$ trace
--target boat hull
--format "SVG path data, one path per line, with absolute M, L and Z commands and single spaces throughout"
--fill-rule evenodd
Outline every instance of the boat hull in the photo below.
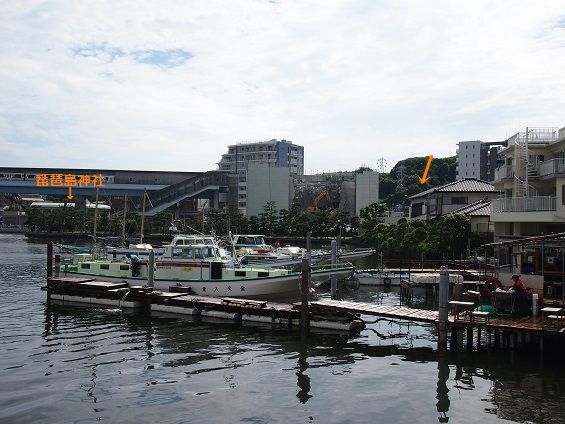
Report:
M 218 297 L 237 297 L 250 299 L 271 300 L 292 300 L 300 298 L 300 282 L 303 276 L 298 272 L 268 277 L 253 278 L 213 279 L 158 279 L 158 271 L 154 280 L 154 290 L 167 291 L 185 289 L 196 295 Z M 147 286 L 147 277 L 102 276 L 76 271 L 68 271 L 61 275 L 84 278 L 91 278 L 99 281 L 120 282 L 126 282 L 130 286 Z M 353 267 L 344 267 L 337 269 L 313 270 L 311 274 L 312 285 L 317 285 L 330 279 L 333 274 L 338 279 L 348 279 L 353 273 Z

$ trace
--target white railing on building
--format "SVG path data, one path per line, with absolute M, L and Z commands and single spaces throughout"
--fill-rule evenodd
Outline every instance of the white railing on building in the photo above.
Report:
M 495 170 L 495 180 L 498 180 L 506 178 L 513 178 L 514 176 L 514 171 L 512 167 L 510 166 L 504 165 L 499 167 L 499 168 Z
M 493 213 L 510 212 L 526 212 L 549 211 L 556 211 L 556 196 L 536 196 L 534 197 L 502 198 L 492 200 L 491 203 Z
M 559 173 L 565 173 L 565 159 L 561 158 L 556 159 L 552 159 L 544 162 L 540 164 L 539 169 L 539 175 L 542 176 L 554 174 Z
M 561 128 L 558 132 L 558 136 L 559 140 L 565 139 L 565 127 L 563 128 Z

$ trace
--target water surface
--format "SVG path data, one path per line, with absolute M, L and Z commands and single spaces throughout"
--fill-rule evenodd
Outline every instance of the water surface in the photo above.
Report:
M 266 326 L 195 322 L 190 319 L 166 315 L 146 316 L 116 309 L 45 305 L 45 292 L 39 291 L 45 280 L 45 245 L 29 242 L 21 235 L 0 235 L 0 404 L 0 423 L 92 423 L 100 421 L 128 423 L 154 422 L 165 423 L 375 423 L 477 423 L 503 423 L 508 422 L 565 423 L 565 375 L 563 361 L 555 358 L 540 359 L 536 352 L 457 352 L 441 357 L 437 354 L 433 327 L 405 322 L 393 322 L 366 316 L 367 328 L 356 334 L 316 333 L 304 338 L 295 330 Z M 345 299 L 386 304 L 399 304 L 397 292 L 383 293 L 382 288 L 348 285 L 341 286 Z

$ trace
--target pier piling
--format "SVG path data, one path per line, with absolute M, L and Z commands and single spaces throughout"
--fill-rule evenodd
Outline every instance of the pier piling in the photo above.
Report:
M 61 255 L 57 254 L 54 258 L 55 258 L 55 264 L 53 272 L 54 277 L 57 278 L 59 277 L 60 273 Z
M 438 326 L 438 347 L 441 349 L 445 349 L 447 344 L 447 330 L 446 328 L 448 317 L 449 289 L 449 275 L 448 270 L 443 266 L 440 271 L 439 294 L 439 303 Z
M 308 329 L 309 323 L 309 307 L 308 303 L 310 272 L 310 258 L 304 258 L 302 262 L 301 293 L 300 325 L 303 331 L 305 331 Z
M 336 240 L 332 240 L 331 243 L 331 264 L 333 269 L 336 266 L 337 262 L 337 244 Z M 334 275 L 331 278 L 331 298 L 333 299 L 337 299 L 337 279 Z
M 149 253 L 148 264 L 148 287 L 149 287 L 153 288 L 154 284 L 154 280 L 155 262 L 155 253 L 152 249 Z

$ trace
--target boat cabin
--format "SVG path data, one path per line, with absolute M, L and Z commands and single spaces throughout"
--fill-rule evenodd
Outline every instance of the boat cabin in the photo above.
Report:
M 271 246 L 267 245 L 265 242 L 264 235 L 234 235 L 233 242 L 236 249 L 244 248 L 251 249 L 266 249 L 270 250 Z
M 194 245 L 199 244 L 216 246 L 218 245 L 216 240 L 214 236 L 198 235 L 186 235 L 180 234 L 173 237 L 171 244 L 176 246 L 181 245 Z
M 213 245 L 203 244 L 195 244 L 191 245 L 173 245 L 165 246 L 165 251 L 162 259 L 185 259 L 204 260 L 208 261 L 215 260 L 220 260 L 223 258 L 218 247 Z

